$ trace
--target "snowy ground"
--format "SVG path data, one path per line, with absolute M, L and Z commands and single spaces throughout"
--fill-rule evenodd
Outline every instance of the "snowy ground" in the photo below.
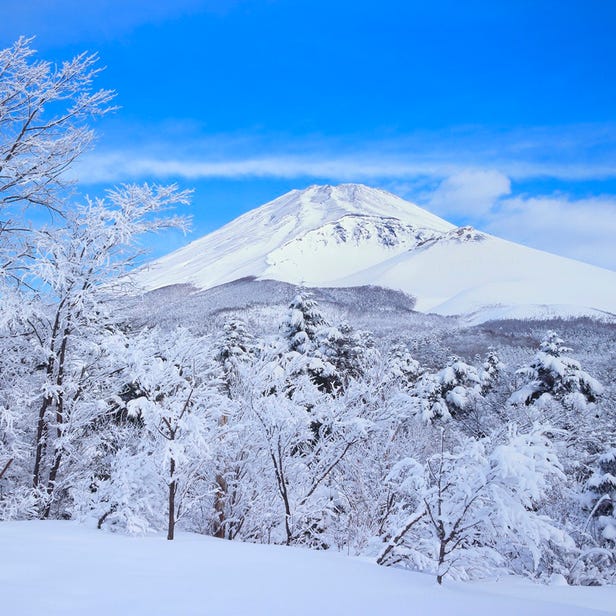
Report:
M 168 542 L 161 537 L 131 538 L 104 533 L 69 522 L 5 522 L 0 525 L 0 577 L 1 613 L 12 616 L 41 614 L 50 615 L 204 615 L 375 615 L 421 614 L 457 616 L 551 616 L 586 615 L 616 613 L 616 587 L 580 588 L 557 586 L 544 587 L 513 578 L 496 582 L 435 584 L 432 577 L 407 571 L 382 568 L 370 562 L 341 555 L 290 548 L 226 542 L 197 535 L 181 534 L 175 542 Z

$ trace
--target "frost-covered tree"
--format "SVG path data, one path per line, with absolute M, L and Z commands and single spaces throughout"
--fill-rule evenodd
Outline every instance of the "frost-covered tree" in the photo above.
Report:
M 579 362 L 567 356 L 571 349 L 565 346 L 563 341 L 554 331 L 549 331 L 544 338 L 530 366 L 521 369 L 517 372 L 526 380 L 525 384 L 510 397 L 510 402 L 514 404 L 523 404 L 527 406 L 535 404 L 548 404 L 552 400 L 560 402 L 567 408 L 578 411 L 586 410 L 589 404 L 594 403 L 603 391 L 603 386 L 595 379 L 586 372 L 582 370 Z
M 0 216 L 2 220 L 0 227 L 0 243 L 6 233 L 23 226 L 20 222 L 12 220 L 9 208 L 14 205 L 35 205 L 62 212 L 66 209 L 62 199 L 62 192 L 66 187 L 65 172 L 80 155 L 91 146 L 94 136 L 88 124 L 93 117 L 104 115 L 111 110 L 110 102 L 114 95 L 110 90 L 93 90 L 92 83 L 101 69 L 97 67 L 97 55 L 84 53 L 59 65 L 37 59 L 31 45 L 33 39 L 22 37 L 10 47 L 0 51 Z
M 145 434 L 139 453 L 148 455 L 141 460 L 153 469 L 152 473 L 159 480 L 150 488 L 154 490 L 162 483 L 166 494 L 167 540 L 174 540 L 176 522 L 189 506 L 189 494 L 202 477 L 203 468 L 210 455 L 209 447 L 210 433 L 215 432 L 210 410 L 214 405 L 214 392 L 208 388 L 200 364 L 199 341 L 186 331 L 178 329 L 170 335 L 163 336 L 158 330 L 145 331 L 131 343 L 130 365 L 127 372 L 138 395 L 126 404 L 128 416 L 142 422 Z
M 290 545 L 297 543 L 323 547 L 323 524 L 334 503 L 330 482 L 335 471 L 353 448 L 366 436 L 366 424 L 361 415 L 361 407 L 347 403 L 343 396 L 333 397 L 321 392 L 307 374 L 297 376 L 293 390 L 286 390 L 284 385 L 294 369 L 292 365 L 280 365 L 278 356 L 274 354 L 249 367 L 246 381 L 252 381 L 250 397 L 246 401 L 251 443 L 258 458 L 267 461 L 260 479 L 266 481 L 262 491 L 275 495 L 278 506 L 272 513 L 277 521 L 271 526 L 274 540 Z
M 0 468 L 2 474 L 0 478 L 0 519 L 32 517 L 35 513 L 35 500 L 31 487 L 32 428 L 29 415 L 27 411 L 32 403 L 32 390 L 38 367 L 44 356 L 33 352 L 29 334 L 31 329 L 27 321 L 31 314 L 27 307 L 12 306 L 9 298 L 5 296 L 2 302 L 5 308 L 3 315 L 5 319 L 0 327 Z
M 114 287 L 140 252 L 138 241 L 142 234 L 184 224 L 184 219 L 160 216 L 170 205 L 186 202 L 187 195 L 173 187 L 152 187 L 146 186 L 128 186 L 109 192 L 107 197 L 87 202 L 66 212 L 66 224 L 60 228 L 37 231 L 34 261 L 28 277 L 50 304 L 49 308 L 42 307 L 36 319 L 29 319 L 33 329 L 33 347 L 40 360 L 37 388 L 40 393 L 32 402 L 35 410 L 34 455 L 31 484 L 41 499 L 41 515 L 49 517 L 63 462 L 71 446 L 71 442 L 87 424 L 94 420 L 101 410 L 95 400 L 103 394 L 98 385 L 106 386 L 106 375 L 117 368 L 106 352 L 104 339 L 113 332 L 119 320 L 112 306 Z
M 616 548 L 616 447 L 610 447 L 598 456 L 595 468 L 593 473 L 587 482 L 587 495 L 589 507 L 600 542 L 612 548 Z
M 440 451 L 431 456 L 424 464 L 412 459 L 402 459 L 391 474 L 405 486 L 409 499 L 404 510 L 406 520 L 388 541 L 376 561 L 383 565 L 399 563 L 422 569 L 429 568 L 435 572 L 439 585 L 446 575 L 465 577 L 488 572 L 493 567 L 506 565 L 509 545 L 524 546 L 531 559 L 531 568 L 539 564 L 543 544 L 553 540 L 573 548 L 572 540 L 535 510 L 544 497 L 552 479 L 562 477 L 561 467 L 542 430 L 538 428 L 529 434 L 519 434 L 512 426 L 507 441 L 499 445 L 487 438 L 477 440 L 465 439 L 449 451 L 442 438 Z
M 336 477 L 338 488 L 337 515 L 331 527 L 336 530 L 332 542 L 340 548 L 357 554 L 373 554 L 375 540 L 398 529 L 400 509 L 408 507 L 408 495 L 402 485 L 392 477 L 392 470 L 400 460 L 411 457 L 418 460 L 425 460 L 434 449 L 435 428 L 432 424 L 408 415 L 408 394 L 390 380 L 387 367 L 376 364 L 362 380 L 353 381 L 344 393 L 345 405 L 353 404 L 362 411 L 360 415 L 367 423 L 368 437 L 350 451 L 341 463 Z M 416 489 L 412 486 L 408 486 L 411 493 Z
M 59 65 L 36 59 L 31 39 L 22 37 L 14 45 L 0 51 L 0 297 L 2 301 L 0 324 L 0 340 L 18 336 L 33 343 L 29 351 L 11 344 L 2 346 L 5 378 L 0 378 L 0 398 L 3 402 L 2 440 L 11 441 L 11 462 L 3 477 L 12 486 L 5 486 L 4 503 L 15 497 L 16 491 L 26 492 L 23 477 L 32 434 L 27 424 L 30 420 L 29 410 L 36 402 L 32 392 L 39 390 L 49 355 L 56 352 L 50 348 L 48 314 L 58 302 L 57 295 L 45 293 L 50 289 L 46 276 L 37 277 L 42 244 L 49 246 L 48 239 L 34 233 L 28 211 L 32 205 L 65 215 L 72 206 L 67 200 L 70 184 L 66 173 L 77 158 L 91 145 L 94 135 L 89 126 L 90 121 L 111 111 L 112 91 L 93 89 L 93 83 L 99 71 L 96 55 L 82 54 Z M 45 397 L 50 398 L 56 395 L 54 384 L 47 384 Z M 21 501 L 33 503 L 32 492 Z M 9 374 L 20 374 L 19 380 L 9 378 Z M 21 478 L 20 487 L 13 484 L 17 477 Z M 84 354 L 84 366 L 89 361 Z

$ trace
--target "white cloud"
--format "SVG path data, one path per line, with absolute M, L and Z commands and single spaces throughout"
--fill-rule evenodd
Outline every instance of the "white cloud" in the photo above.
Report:
M 471 219 L 483 216 L 488 213 L 497 199 L 511 193 L 511 183 L 508 177 L 498 171 L 488 170 L 464 170 L 446 178 L 430 196 L 428 203 L 429 209 L 442 216 L 453 215 L 463 215 Z
M 616 270 L 616 197 L 605 196 L 582 199 L 573 199 L 569 196 L 558 195 L 531 197 L 519 196 L 502 200 L 496 204 L 482 226 L 487 231 L 495 235 L 533 247 L 577 259 L 610 269 Z
M 451 163 L 435 162 L 414 162 L 395 159 L 376 158 L 367 156 L 345 157 L 294 156 L 288 155 L 219 160 L 141 157 L 134 156 L 129 153 L 113 153 L 109 154 L 93 154 L 82 159 L 72 171 L 82 183 L 112 183 L 137 179 L 158 178 L 162 179 L 177 178 L 192 180 L 212 178 L 228 178 L 235 179 L 260 177 L 283 178 L 326 178 L 336 181 L 342 181 L 384 178 L 442 177 L 459 172 L 460 166 Z
M 356 181 L 380 179 L 408 180 L 423 177 L 438 180 L 451 179 L 451 183 L 442 189 L 461 192 L 465 186 L 469 189 L 473 182 L 489 191 L 505 190 L 504 178 L 518 179 L 549 178 L 561 180 L 584 180 L 616 178 L 616 165 L 602 164 L 565 165 L 541 163 L 499 162 L 470 164 L 461 159 L 419 157 L 415 158 L 403 153 L 398 154 L 388 153 L 382 156 L 369 152 L 352 155 L 309 154 L 299 155 L 284 153 L 261 156 L 239 157 L 230 156 L 223 159 L 210 159 L 203 157 L 178 157 L 148 156 L 126 150 L 122 152 L 94 153 L 80 160 L 73 172 L 83 183 L 111 183 L 150 178 L 180 178 L 192 180 L 212 178 L 251 178 L 260 177 L 283 178 L 325 178 L 335 181 Z
M 113 183 L 131 180 L 172 178 L 194 180 L 212 178 L 312 178 L 331 181 L 359 181 L 416 182 L 419 178 L 432 185 L 454 176 L 441 190 L 462 190 L 455 182 L 469 186 L 474 181 L 490 190 L 505 190 L 503 175 L 514 181 L 545 178 L 561 181 L 595 180 L 616 178 L 616 125 L 608 124 L 518 129 L 502 132 L 474 127 L 451 128 L 445 131 L 417 132 L 382 138 L 361 138 L 356 135 L 293 135 L 281 133 L 262 133 L 246 130 L 224 134 L 208 134 L 205 126 L 197 122 L 175 121 L 171 119 L 156 126 L 119 123 L 92 154 L 80 160 L 79 177 L 85 182 Z

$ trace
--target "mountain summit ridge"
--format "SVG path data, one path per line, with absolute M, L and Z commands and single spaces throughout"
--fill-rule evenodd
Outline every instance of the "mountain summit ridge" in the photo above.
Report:
M 267 278 L 306 286 L 337 287 L 375 285 L 404 291 L 417 297 L 417 310 L 448 315 L 471 315 L 475 321 L 514 316 L 595 316 L 611 318 L 616 312 L 616 273 L 503 240 L 469 227 L 458 227 L 410 202 L 385 191 L 360 184 L 309 186 L 303 190 L 293 190 L 239 217 L 217 230 L 133 272 L 135 280 L 142 289 L 151 290 L 173 284 L 186 283 L 205 289 L 246 277 Z

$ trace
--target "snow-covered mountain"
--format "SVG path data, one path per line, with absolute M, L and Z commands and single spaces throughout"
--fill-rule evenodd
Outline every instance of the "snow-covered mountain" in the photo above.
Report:
M 223 227 L 156 261 L 135 272 L 136 281 L 144 289 L 151 290 L 178 283 L 189 283 L 202 290 L 249 276 L 311 286 L 336 287 L 375 285 L 404 291 L 417 297 L 417 310 L 447 315 L 463 314 L 475 322 L 496 318 L 515 318 L 592 315 L 612 319 L 616 313 L 616 273 L 506 241 L 468 227 L 457 228 L 448 222 L 388 192 L 356 184 L 345 184 L 337 186 L 316 186 L 290 192 L 241 216 Z

